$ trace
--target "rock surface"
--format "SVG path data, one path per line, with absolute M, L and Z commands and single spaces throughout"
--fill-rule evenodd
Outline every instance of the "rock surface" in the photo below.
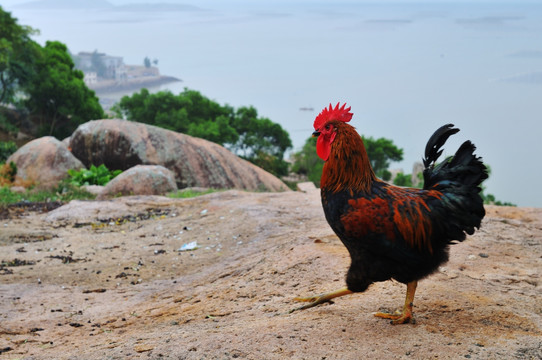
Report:
M 162 166 L 156 165 L 137 165 L 123 172 L 110 181 L 102 190 L 98 197 L 98 200 L 104 199 L 121 195 L 164 195 L 169 192 L 176 191 L 177 187 L 173 172 Z
M 40 188 L 51 188 L 56 186 L 59 181 L 67 177 L 67 170 L 72 169 L 79 170 L 85 166 L 75 157 L 74 157 L 65 144 L 55 138 L 50 136 L 46 136 L 29 142 L 20 148 L 6 160 L 8 163 L 12 161 L 17 165 L 17 176 L 21 178 L 27 183 L 35 184 Z
M 175 173 L 178 188 L 192 187 L 231 188 L 250 190 L 287 191 L 288 187 L 279 179 L 262 169 L 238 157 L 223 147 L 203 139 L 193 137 L 149 125 L 133 122 L 115 119 L 111 120 L 97 120 L 88 122 L 78 127 L 71 137 L 70 144 L 73 154 L 85 164 L 104 164 L 110 169 L 118 169 L 125 170 L 136 165 L 162 165 Z
M 227 191 L 186 199 L 171 199 L 155 196 L 124 197 L 106 201 L 79 201 L 70 203 L 45 214 L 12 212 L 11 218 L 0 220 L 0 347 L 1 357 L 8 359 L 417 359 L 538 359 L 542 357 L 542 285 L 540 269 L 542 265 L 542 209 L 489 207 L 481 229 L 463 243 L 452 246 L 450 260 L 440 271 L 420 282 L 414 304 L 417 324 L 395 326 L 373 316 L 374 311 L 398 309 L 403 304 L 406 286 L 390 281 L 374 284 L 365 293 L 338 298 L 334 302 L 303 311 L 288 312 L 297 305 L 292 298 L 333 290 L 343 286 L 345 272 L 349 265 L 348 253 L 325 221 L 318 192 L 254 193 Z M 197 242 L 195 251 L 177 252 L 183 244 Z
M 99 185 L 82 185 L 81 188 L 86 191 L 96 196 L 100 195 L 102 192 L 105 186 Z
M 319 191 L 318 187 L 317 189 L 313 182 L 303 182 L 297 184 L 297 190 L 303 192 L 308 192 Z

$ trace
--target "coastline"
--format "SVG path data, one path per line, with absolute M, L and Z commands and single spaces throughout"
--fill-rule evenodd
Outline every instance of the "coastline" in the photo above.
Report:
M 93 90 L 98 96 L 103 95 L 127 91 L 133 91 L 148 87 L 152 87 L 174 82 L 180 82 L 183 80 L 170 76 L 145 76 L 143 77 L 139 77 L 123 81 L 110 80 L 97 82 L 99 83 L 88 85 L 89 89 Z
M 95 92 L 103 109 L 108 112 L 113 105 L 118 102 L 124 96 L 130 95 L 139 90 L 146 88 L 153 92 L 152 89 L 160 88 L 163 84 L 164 85 L 176 82 L 183 82 L 179 79 L 171 76 L 147 76 L 143 77 L 139 77 L 124 81 L 121 82 L 113 80 L 101 81 L 88 87 Z

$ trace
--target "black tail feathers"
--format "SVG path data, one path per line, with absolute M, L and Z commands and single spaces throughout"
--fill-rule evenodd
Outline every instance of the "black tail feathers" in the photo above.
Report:
M 431 137 L 426 147 L 424 163 L 424 188 L 438 191 L 442 193 L 441 202 L 433 211 L 437 212 L 440 208 L 441 215 L 446 217 L 446 221 L 439 224 L 443 241 L 449 242 L 453 240 L 462 241 L 466 238 L 465 234 L 473 234 L 475 229 L 480 227 L 481 221 L 485 214 L 483 200 L 480 195 L 482 181 L 488 178 L 487 169 L 480 158 L 473 153 L 477 149 L 471 141 L 465 141 L 459 148 L 453 157 L 447 158 L 436 164 L 438 158 L 442 153 L 441 148 L 449 137 L 460 130 L 449 124 L 438 129 Z
M 424 188 L 428 189 L 439 183 L 452 185 L 478 188 L 481 183 L 488 177 L 486 166 L 483 164 L 482 159 L 474 154 L 476 147 L 471 141 L 466 141 L 462 144 L 453 157 L 444 160 L 438 165 L 435 164 L 443 151 L 442 147 L 449 137 L 460 131 L 452 124 L 448 124 L 438 128 L 430 138 L 426 146 L 423 162 L 425 167 L 424 174 Z
M 427 142 L 425 150 L 425 158 L 423 159 L 423 163 L 426 168 L 433 166 L 436 161 L 441 155 L 443 150 L 440 149 L 451 135 L 452 135 L 460 131 L 458 128 L 452 128 L 455 126 L 452 124 L 447 124 L 437 129 Z

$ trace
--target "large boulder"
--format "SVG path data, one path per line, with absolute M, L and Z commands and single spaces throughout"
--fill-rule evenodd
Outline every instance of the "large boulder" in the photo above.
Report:
M 56 187 L 59 181 L 67 177 L 67 171 L 70 169 L 78 170 L 84 167 L 83 163 L 79 160 L 71 153 L 66 145 L 52 136 L 46 136 L 29 142 L 20 148 L 7 159 L 7 162 L 14 162 L 17 167 L 17 177 L 21 178 L 24 182 L 46 189 Z
M 108 183 L 103 189 L 98 197 L 99 200 L 120 195 L 163 195 L 169 192 L 177 190 L 177 186 L 175 180 L 174 173 L 162 166 L 156 165 L 138 165 L 127 170 L 120 174 Z
M 110 169 L 118 169 L 125 170 L 137 165 L 161 165 L 174 172 L 178 188 L 195 187 L 222 188 L 233 188 L 253 190 L 285 191 L 289 188 L 276 177 L 262 169 L 240 158 L 221 146 L 206 140 L 178 133 L 153 126 L 129 121 L 115 119 L 90 121 L 79 126 L 70 139 L 70 147 L 74 155 L 87 166 L 104 164 Z

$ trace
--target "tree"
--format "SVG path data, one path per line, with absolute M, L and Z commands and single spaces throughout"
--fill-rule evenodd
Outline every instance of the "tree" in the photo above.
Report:
M 147 89 L 142 89 L 139 93 L 135 93 L 131 96 L 123 96 L 119 104 L 119 110 L 121 116 L 130 120 L 162 127 L 171 130 L 185 132 L 188 130 L 188 116 L 187 112 L 184 108 L 186 104 L 181 98 L 174 96 L 170 91 L 162 91 L 152 95 Z
M 231 127 L 230 123 L 233 116 L 233 108 L 223 107 L 196 91 L 185 89 L 180 95 L 175 95 L 168 91 L 161 91 L 152 95 L 146 88 L 130 96 L 124 96 L 121 100 L 118 107 L 121 116 L 130 120 L 149 124 L 175 131 L 206 139 L 223 145 L 236 142 L 238 138 L 237 132 Z
M 412 181 L 411 174 L 405 174 L 401 172 L 400 172 L 398 173 L 397 173 L 395 178 L 394 180 L 394 184 L 398 186 L 408 187 L 412 187 L 413 186 Z
M 6 103 L 11 104 L 16 101 L 15 96 L 20 87 L 25 85 L 28 80 L 32 77 L 35 69 L 34 62 L 40 47 L 37 43 L 30 39 L 30 36 L 37 33 L 37 31 L 27 26 L 22 26 L 17 24 L 17 19 L 12 17 L 10 13 L 3 10 L 0 5 L 0 103 Z
M 392 140 L 384 138 L 375 139 L 372 137 L 364 137 L 362 136 L 371 164 L 376 175 L 382 178 L 384 175 L 384 171 L 388 169 L 391 162 L 401 161 L 403 158 L 403 150 L 395 146 Z
M 286 175 L 288 166 L 283 159 L 285 151 L 292 146 L 288 133 L 279 125 L 266 118 L 259 118 L 256 110 L 252 107 L 243 107 L 236 110 L 227 105 L 223 106 L 204 96 L 200 92 L 186 88 L 180 94 L 175 95 L 168 91 L 164 91 L 152 94 L 146 89 L 142 89 L 139 93 L 123 97 L 120 102 L 115 108 L 118 115 L 133 121 L 141 122 L 166 128 L 171 130 L 206 139 L 225 146 L 242 157 L 276 175 Z
M 183 99 L 188 118 L 188 128 L 186 133 L 193 136 L 200 137 L 224 145 L 235 143 L 240 136 L 232 124 L 232 120 L 234 116 L 234 109 L 229 106 L 223 106 L 212 100 L 206 97 L 197 91 L 184 88 L 186 89 L 178 96 Z
M 319 158 L 316 152 L 316 142 L 317 138 L 313 137 L 309 137 L 306 141 L 301 151 L 293 154 L 292 156 L 293 160 L 292 168 L 292 172 L 307 176 L 308 180 L 313 182 L 318 187 L 320 187 L 320 180 L 322 173 L 324 162 L 323 160 Z
M 236 112 L 232 125 L 239 135 L 239 138 L 236 143 L 230 145 L 231 149 L 242 157 L 250 161 L 276 175 L 287 175 L 288 171 L 288 165 L 283 159 L 285 152 L 292 147 L 291 140 L 288 133 L 278 124 L 273 122 L 267 118 L 259 118 L 255 107 L 241 107 Z
M 17 105 L 26 109 L 32 119 L 38 119 L 40 129 L 39 134 L 47 134 L 54 135 L 60 138 L 67 136 L 81 123 L 91 119 L 104 118 L 104 113 L 95 94 L 87 88 L 83 81 L 83 73 L 74 69 L 74 65 L 65 45 L 59 42 L 49 42 L 43 47 L 30 39 L 30 35 L 35 34 L 35 30 L 27 26 L 18 25 L 16 19 L 0 7 L 0 102 Z
M 74 68 L 74 64 L 64 44 L 54 41 L 48 41 L 36 60 L 36 72 L 29 81 L 24 88 L 29 98 L 24 102 L 32 114 L 36 115 L 39 120 L 41 134 L 47 134 L 62 138 L 71 134 L 77 126 L 89 120 L 103 118 L 104 113 L 94 92 L 88 89 L 83 80 L 84 74 Z
M 17 149 L 17 147 L 16 143 L 12 141 L 5 142 L 1 141 L 3 142 L 0 142 L 0 163 L 4 163 Z
M 240 153 L 246 158 L 254 158 L 258 152 L 264 152 L 274 156 L 282 158 L 286 150 L 292 146 L 288 133 L 278 124 L 273 122 L 267 118 L 259 118 L 255 107 L 241 107 L 236 112 L 233 122 L 233 126 L 239 134 L 239 139 L 236 143 L 231 145 L 231 148 Z

